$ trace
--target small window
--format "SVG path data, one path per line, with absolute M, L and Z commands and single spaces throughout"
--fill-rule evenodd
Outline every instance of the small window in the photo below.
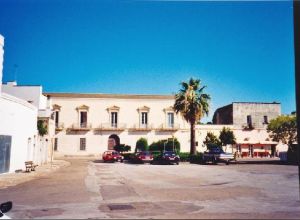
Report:
M 55 126 L 58 127 L 59 123 L 59 111 L 55 111 Z
M 174 113 L 168 113 L 168 127 L 174 127 Z
M 268 124 L 268 116 L 264 116 L 264 124 Z
M 58 149 L 58 138 L 54 138 L 54 151 L 57 151 Z
M 142 112 L 141 116 L 142 118 L 141 123 L 142 121 L 142 125 L 147 125 L 148 123 L 148 113 L 146 112 Z
M 118 113 L 116 112 L 111 112 L 111 127 L 117 127 L 118 121 Z
M 86 138 L 80 138 L 80 149 L 81 151 L 85 151 L 86 149 Z
M 251 115 L 247 115 L 247 122 L 248 126 L 251 126 L 252 124 L 252 119 Z
M 82 112 L 84 111 L 80 112 L 80 127 L 82 128 L 86 128 L 87 126 L 87 112 Z

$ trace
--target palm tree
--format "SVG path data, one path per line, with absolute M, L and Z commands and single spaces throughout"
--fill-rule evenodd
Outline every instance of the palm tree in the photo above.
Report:
M 190 155 L 196 155 L 195 138 L 195 124 L 201 120 L 204 115 L 208 115 L 209 109 L 209 105 L 210 95 L 203 93 L 203 91 L 207 86 L 200 86 L 200 80 L 191 78 L 188 82 L 183 82 L 179 84 L 183 87 L 179 91 L 175 96 L 175 100 L 174 109 L 177 115 L 180 112 L 183 117 L 190 125 L 191 136 Z

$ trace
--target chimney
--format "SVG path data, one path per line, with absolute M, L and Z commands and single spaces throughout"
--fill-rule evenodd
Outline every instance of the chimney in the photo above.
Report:
M 3 67 L 3 62 L 4 48 L 3 50 L 4 44 L 4 38 L 0 33 L 0 97 L 1 95 L 2 85 Z

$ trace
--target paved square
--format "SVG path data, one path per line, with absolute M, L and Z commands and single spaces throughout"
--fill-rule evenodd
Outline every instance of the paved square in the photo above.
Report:
M 279 218 L 300 218 L 300 209 L 297 166 L 282 165 L 278 163 L 270 164 L 232 164 L 228 166 L 222 164 L 218 165 L 200 165 L 185 163 L 178 165 L 157 165 L 117 163 L 113 164 L 85 159 L 70 159 L 71 165 L 68 167 L 64 167 L 48 176 L 0 190 L 1 201 L 10 200 L 14 201 L 14 207 L 9 216 L 15 218 L 158 218 Z

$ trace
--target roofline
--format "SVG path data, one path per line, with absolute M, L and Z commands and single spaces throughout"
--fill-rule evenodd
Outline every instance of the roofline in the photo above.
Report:
M 161 100 L 174 99 L 175 97 L 175 95 L 151 95 L 131 94 L 112 94 L 92 93 L 49 93 L 45 92 L 47 93 L 43 93 L 43 95 L 52 97 L 67 98 L 111 98 L 130 99 L 163 99 Z

